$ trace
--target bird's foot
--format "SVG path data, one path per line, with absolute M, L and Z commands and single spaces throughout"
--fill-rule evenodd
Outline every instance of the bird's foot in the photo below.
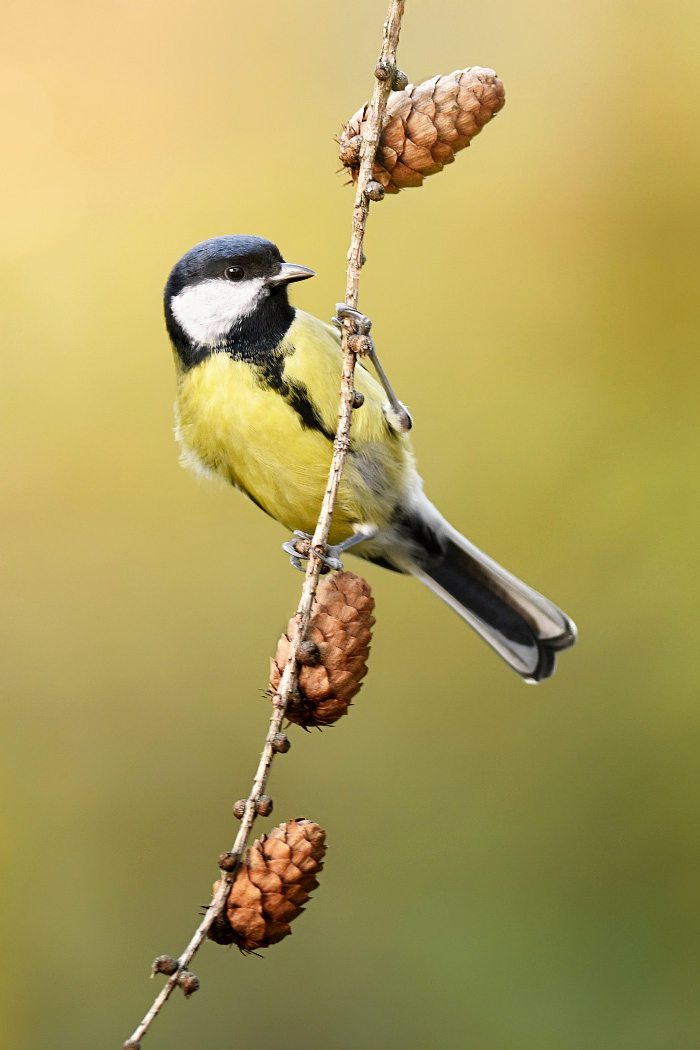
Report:
M 388 402 L 384 407 L 384 414 L 391 427 L 398 432 L 407 432 L 413 427 L 413 420 L 405 405 L 396 397 L 388 378 L 379 361 L 375 346 L 369 334 L 372 324 L 370 319 L 355 309 L 342 303 L 336 304 L 337 316 L 331 320 L 338 329 L 350 331 L 349 347 L 362 357 L 368 356 L 372 362 L 388 398 Z
M 377 526 L 357 523 L 354 527 L 353 534 L 337 545 L 326 545 L 324 552 L 319 552 L 315 547 L 314 550 L 322 564 L 321 573 L 325 574 L 332 570 L 341 571 L 343 566 L 339 556 L 354 546 L 366 540 L 372 539 L 378 532 Z M 305 571 L 300 561 L 308 559 L 311 549 L 312 536 L 296 529 L 293 535 L 297 538 L 287 541 L 281 548 L 289 555 L 291 564 L 300 571 Z
M 308 559 L 311 551 L 312 536 L 296 529 L 294 533 L 295 539 L 285 542 L 282 546 L 283 551 L 290 555 L 290 562 L 298 570 L 304 572 L 305 568 L 300 561 Z M 333 570 L 342 570 L 342 564 L 338 558 L 334 557 L 335 548 L 326 546 L 325 551 L 321 552 L 314 548 L 315 552 L 322 564 L 321 573 L 325 574 Z
M 368 317 L 357 310 L 343 303 L 338 303 L 336 306 L 336 316 L 332 319 L 332 323 L 340 329 L 346 327 L 354 334 L 368 337 L 372 326 L 372 322 Z M 349 321 L 350 325 L 344 325 L 343 321 Z

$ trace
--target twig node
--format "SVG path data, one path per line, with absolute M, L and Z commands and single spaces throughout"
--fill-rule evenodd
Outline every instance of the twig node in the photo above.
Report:
M 378 181 L 370 180 L 367 184 L 365 191 L 368 198 L 373 201 L 377 202 L 382 200 L 385 195 L 384 187 Z
M 285 753 L 289 751 L 291 747 L 291 742 L 285 733 L 279 732 L 274 737 L 272 746 L 274 751 L 278 753 Z
M 375 66 L 374 73 L 376 79 L 382 82 L 385 82 L 392 79 L 395 67 L 393 63 L 385 59 L 380 59 Z
M 257 800 L 255 804 L 255 809 L 257 814 L 264 817 L 270 815 L 273 810 L 273 800 L 269 795 L 263 794 Z
M 321 655 L 319 647 L 314 641 L 307 639 L 298 646 L 297 653 L 297 661 L 303 665 L 310 666 L 315 666 L 319 663 Z
M 194 974 L 189 971 L 183 970 L 179 976 L 177 982 L 179 986 L 182 990 L 185 998 L 189 998 L 195 992 L 199 989 L 200 985 L 199 979 Z
M 218 864 L 221 870 L 228 872 L 234 871 L 238 863 L 238 855 L 230 852 L 225 852 L 220 855 L 218 862 Z
M 348 342 L 349 348 L 358 356 L 363 357 L 372 350 L 373 346 L 371 337 L 365 334 L 354 334 L 349 337 Z
M 155 959 L 152 965 L 152 970 L 153 974 L 160 973 L 170 976 L 176 973 L 179 968 L 178 961 L 167 955 L 161 955 Z

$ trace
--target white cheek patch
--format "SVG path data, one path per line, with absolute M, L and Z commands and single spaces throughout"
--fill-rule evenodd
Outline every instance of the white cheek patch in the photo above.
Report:
M 186 288 L 171 300 L 173 315 L 192 341 L 204 345 L 217 345 L 237 321 L 253 313 L 265 294 L 265 279 L 260 277 L 234 282 L 221 278 L 206 280 Z

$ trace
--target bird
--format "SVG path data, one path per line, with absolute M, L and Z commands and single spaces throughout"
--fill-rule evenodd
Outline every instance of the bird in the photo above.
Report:
M 201 476 L 234 486 L 293 534 L 313 535 L 327 482 L 337 424 L 342 354 L 341 340 L 336 328 L 299 309 L 289 302 L 289 285 L 316 276 L 310 268 L 285 261 L 275 243 L 257 236 L 236 234 L 206 239 L 185 253 L 171 270 L 164 292 L 165 321 L 174 354 L 177 377 L 175 429 L 183 466 Z M 359 407 L 353 412 L 349 450 L 331 525 L 325 560 L 333 569 L 342 566 L 338 556 L 346 550 L 390 570 L 413 575 L 455 610 L 523 680 L 534 683 L 552 676 L 557 654 L 576 642 L 576 625 L 560 608 L 500 566 L 451 526 L 424 494 L 411 445 L 404 408 L 358 360 L 354 380 Z M 283 546 L 296 560 L 294 541 Z

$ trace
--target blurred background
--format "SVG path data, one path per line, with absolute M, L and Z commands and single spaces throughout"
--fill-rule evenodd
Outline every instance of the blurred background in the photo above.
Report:
M 684 0 L 663 3 L 409 0 L 398 59 L 413 81 L 473 64 L 495 67 L 507 87 L 507 108 L 443 174 L 371 209 L 360 306 L 371 315 L 383 362 L 415 418 L 414 443 L 429 495 L 469 537 L 573 614 L 581 637 L 551 682 L 527 688 L 450 611 L 413 581 L 367 566 L 378 608 L 370 674 L 350 717 L 322 736 L 291 729 L 293 751 L 275 764 L 271 782 L 276 822 L 303 814 L 327 828 L 329 852 L 319 891 L 291 937 L 256 959 L 207 943 L 193 965 L 203 988 L 190 1002 L 174 996 L 144 1044 L 153 1050 L 198 1048 L 562 1050 L 684 1050 L 699 1045 L 697 546 L 698 113 L 698 7 Z M 284 532 L 238 494 L 199 484 L 180 469 L 173 437 L 174 372 L 161 314 L 161 291 L 172 264 L 199 239 L 234 231 L 264 235 L 319 276 L 293 291 L 295 303 L 326 319 L 342 295 L 353 196 L 338 168 L 334 134 L 370 93 L 386 0 L 249 4 L 204 0 L 9 3 L 4 20 L 2 164 L 4 675 L 0 776 L 6 800 L 0 835 L 3 1043 L 17 1050 L 121 1047 L 159 988 L 147 979 L 152 958 L 184 948 L 235 831 L 231 802 L 247 793 L 267 726 L 267 663 L 303 582 L 280 551 Z

